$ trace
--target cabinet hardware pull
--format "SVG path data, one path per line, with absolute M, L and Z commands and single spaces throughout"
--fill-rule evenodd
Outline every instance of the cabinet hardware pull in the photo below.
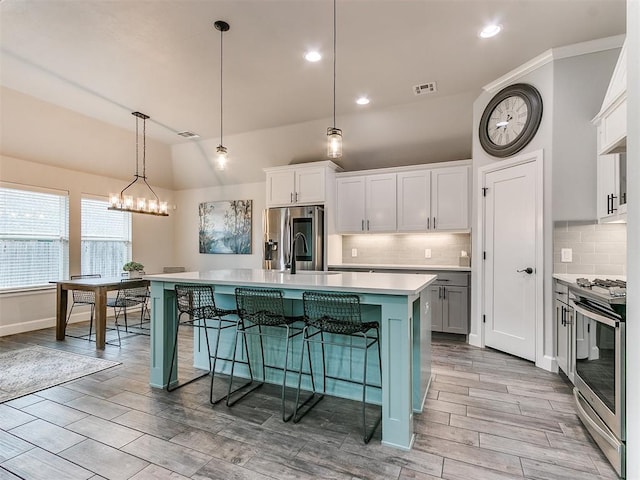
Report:
M 437 228 L 436 225 L 436 217 L 433 217 L 433 229 L 435 230 Z
M 295 199 L 296 203 L 298 202 L 299 198 L 299 192 L 295 192 Z
M 442 287 L 443 291 L 443 297 L 441 298 L 446 299 L 446 287 Z
M 361 222 L 361 230 L 364 231 L 364 218 Z
M 430 228 L 430 217 L 428 217 L 427 220 L 427 230 L 431 229 Z
M 290 203 L 293 203 L 293 192 L 291 192 L 290 195 Z
M 370 223 L 368 219 L 367 222 L 367 231 L 370 230 Z

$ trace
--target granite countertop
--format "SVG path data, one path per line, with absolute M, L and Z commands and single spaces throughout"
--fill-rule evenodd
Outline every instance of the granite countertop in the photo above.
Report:
M 376 269 L 383 270 L 381 269 L 397 270 L 410 270 L 439 271 L 453 271 L 470 272 L 472 267 L 451 265 L 426 265 L 422 264 L 418 265 L 400 264 L 371 264 L 349 263 L 343 263 L 341 264 L 331 264 L 327 267 L 332 269 L 349 268 Z
M 144 279 L 152 281 L 213 284 L 217 285 L 248 286 L 296 289 L 308 289 L 394 295 L 416 295 L 437 279 L 437 275 L 357 272 L 334 272 L 300 271 L 293 275 L 289 273 L 273 270 L 251 269 L 222 269 L 218 270 L 186 272 L 167 274 L 145 275 Z
M 578 278 L 585 278 L 591 281 L 597 278 L 605 279 L 620 280 L 626 281 L 626 276 L 622 275 L 608 275 L 600 274 L 602 275 L 590 274 L 565 274 L 553 273 L 553 278 L 563 283 L 570 285 L 575 284 Z

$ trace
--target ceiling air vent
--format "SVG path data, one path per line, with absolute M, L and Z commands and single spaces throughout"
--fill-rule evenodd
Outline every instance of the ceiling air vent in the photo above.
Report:
M 426 83 L 414 86 L 413 89 L 415 95 L 418 95 L 433 94 L 437 92 L 437 87 L 436 82 L 428 82 Z
M 181 131 L 183 132 L 178 132 L 178 135 L 183 137 L 186 138 L 199 138 L 199 135 L 192 132 L 186 131 Z

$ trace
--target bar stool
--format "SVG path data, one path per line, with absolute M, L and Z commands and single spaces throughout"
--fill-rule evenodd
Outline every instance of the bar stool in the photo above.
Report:
M 302 329 L 293 327 L 294 323 L 303 319 L 303 317 L 285 316 L 284 311 L 284 305 L 282 291 L 275 289 L 255 289 L 238 287 L 235 291 L 238 313 L 238 317 L 232 365 L 227 396 L 227 406 L 233 405 L 250 393 L 263 385 L 266 377 L 266 368 L 271 368 L 283 371 L 281 398 L 282 419 L 285 423 L 292 417 L 293 413 L 287 415 L 285 407 L 286 393 L 286 381 L 288 369 L 288 356 L 290 339 L 302 333 Z M 237 390 L 231 391 L 233 382 L 236 359 L 235 351 L 237 344 L 237 339 L 241 334 L 246 344 L 246 335 L 254 335 L 259 337 L 262 363 L 262 381 L 256 384 L 232 401 L 231 396 Z M 284 366 L 265 365 L 264 343 L 263 337 L 276 337 L 285 339 Z M 273 333 L 267 333 L 263 327 L 270 327 L 284 329 L 284 336 Z M 254 382 L 253 375 L 250 370 L 250 383 Z
M 294 423 L 298 422 L 318 403 L 323 399 L 326 392 L 326 379 L 329 378 L 353 383 L 362 384 L 362 416 L 363 438 L 365 445 L 369 442 L 381 421 L 382 415 L 378 417 L 372 427 L 367 432 L 366 409 L 366 395 L 367 385 L 381 389 L 381 385 L 370 385 L 367 380 L 367 357 L 368 349 L 374 345 L 378 345 L 378 365 L 381 378 L 381 358 L 379 338 L 379 325 L 377 321 L 363 322 L 362 318 L 359 298 L 357 295 L 319 292 L 303 292 L 303 299 L 305 322 L 305 326 L 303 330 L 303 340 L 299 373 L 302 374 L 305 346 L 307 350 L 312 378 L 313 372 L 311 362 L 310 343 L 320 343 L 322 352 L 323 389 L 319 395 L 312 381 L 312 394 L 300 404 L 301 375 L 299 379 L 294 414 Z M 325 345 L 336 345 L 347 348 L 364 350 L 363 375 L 362 382 L 328 375 L 326 370 Z M 348 346 L 325 339 L 325 333 L 335 335 L 342 335 L 350 337 L 360 337 L 364 341 L 359 345 L 352 342 Z M 308 404 L 307 409 L 300 409 Z
M 238 312 L 234 309 L 221 309 L 216 306 L 213 287 L 208 285 L 175 285 L 176 301 L 178 313 L 172 358 L 167 381 L 167 391 L 173 391 L 205 376 L 211 373 L 212 381 L 211 380 L 210 402 L 215 404 L 227 397 L 225 396 L 214 400 L 213 393 L 216 363 L 218 359 L 229 361 L 229 358 L 218 357 L 219 342 L 222 331 L 235 326 L 237 320 L 225 318 Z M 179 329 L 181 325 L 204 329 L 209 361 L 209 371 L 187 381 L 171 386 L 170 382 L 176 359 Z M 216 340 L 213 354 L 210 346 L 208 332 L 210 330 L 217 330 Z

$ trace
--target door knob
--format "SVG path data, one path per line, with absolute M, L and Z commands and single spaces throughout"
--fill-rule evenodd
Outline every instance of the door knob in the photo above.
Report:
M 519 273 L 520 273 L 524 272 L 528 274 L 532 274 L 533 272 L 533 268 L 529 267 L 527 267 L 527 268 L 519 270 L 516 271 Z

